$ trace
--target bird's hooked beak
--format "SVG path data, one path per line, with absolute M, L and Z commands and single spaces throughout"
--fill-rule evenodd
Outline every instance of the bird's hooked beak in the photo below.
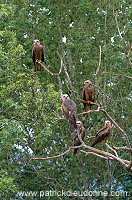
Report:
M 40 43 L 39 40 L 34 40 L 34 44 Z
M 92 86 L 92 82 L 88 80 L 84 82 L 84 85 L 87 84 L 90 86 Z
M 107 120 L 105 122 L 106 126 L 107 124 L 111 124 L 111 122 Z
M 61 96 L 62 100 L 68 99 L 69 98 L 67 94 L 65 94 Z

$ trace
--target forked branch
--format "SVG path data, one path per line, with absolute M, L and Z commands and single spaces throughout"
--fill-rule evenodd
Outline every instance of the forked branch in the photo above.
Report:
M 58 158 L 62 156 L 63 156 L 71 151 L 71 149 L 79 148 L 83 147 L 90 150 L 90 152 L 88 152 L 81 150 L 81 152 L 87 155 L 92 154 L 101 158 L 109 160 L 109 159 L 112 160 L 116 160 L 123 166 L 126 171 L 131 172 L 132 172 L 132 162 L 130 161 L 124 160 L 115 155 L 111 154 L 111 153 L 100 150 L 89 146 L 85 145 L 83 141 L 82 140 L 82 144 L 79 146 L 75 146 L 75 147 L 73 146 L 69 147 L 68 150 L 58 155 L 50 157 L 42 158 L 29 158 L 31 159 L 27 162 L 30 162 L 32 160 L 46 160 L 51 159 Z M 94 153 L 95 152 L 97 153 Z

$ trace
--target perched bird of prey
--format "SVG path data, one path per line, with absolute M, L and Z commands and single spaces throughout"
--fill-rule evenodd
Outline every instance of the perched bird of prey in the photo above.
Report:
M 67 119 L 69 120 L 70 126 L 71 131 L 72 131 L 77 128 L 76 119 L 76 106 L 75 102 L 70 99 L 67 94 L 63 94 L 65 95 L 62 95 L 62 101 L 63 99 L 62 106 L 62 111 L 64 115 L 66 118 Z
M 83 83 L 85 84 L 83 89 L 82 96 L 83 100 L 88 102 L 86 103 L 84 103 L 84 107 L 86 112 L 90 110 L 91 110 L 91 106 L 90 102 L 93 102 L 94 100 L 94 88 L 92 82 L 89 80 L 87 80 Z M 91 113 L 86 114 L 89 116 L 90 114 Z
M 112 129 L 111 122 L 107 120 L 106 122 L 105 120 L 105 124 L 104 127 L 101 128 L 97 133 L 94 141 L 92 145 L 90 146 L 92 147 L 97 144 L 102 142 L 104 139 L 105 143 L 107 143 L 110 136 L 112 132 Z
M 39 40 L 34 40 L 34 43 L 32 51 L 33 62 L 35 66 L 35 71 L 34 69 L 35 73 L 37 71 L 41 71 L 41 65 L 35 61 L 43 62 L 44 60 L 44 53 L 43 46 L 41 45 Z
M 77 129 L 74 130 L 74 146 L 78 146 L 82 144 L 81 143 L 78 137 L 78 132 L 81 137 L 83 141 L 84 140 L 85 134 L 85 127 L 84 129 L 83 125 L 81 121 L 77 121 L 76 123 L 77 125 Z M 74 155 L 78 154 L 79 153 L 79 149 L 77 148 L 78 149 L 74 149 Z

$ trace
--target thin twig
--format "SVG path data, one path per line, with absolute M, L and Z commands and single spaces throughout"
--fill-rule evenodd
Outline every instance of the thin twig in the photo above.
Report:
M 118 32 L 120 37 L 122 41 L 126 47 L 130 47 L 129 51 L 128 51 L 127 55 L 125 54 L 127 59 L 128 59 L 129 64 L 132 66 L 132 63 L 130 59 L 130 53 L 132 49 L 132 47 L 129 45 L 127 43 L 123 37 L 122 36 L 120 31 L 118 22 L 117 17 L 115 12 L 114 15 L 115 19 Z
M 118 32 L 121 39 L 125 45 L 126 47 L 126 42 L 122 36 L 120 31 L 118 22 L 117 17 L 115 12 L 114 15 L 115 19 Z
M 93 152 L 87 152 L 83 150 L 81 150 L 79 151 L 86 154 L 86 156 L 90 154 L 95 155 L 101 158 L 108 160 L 113 160 L 113 158 L 111 157 L 106 157 L 99 154 L 97 154 Z
M 121 165 L 125 168 L 124 169 L 130 172 L 132 172 L 132 168 L 130 164 L 132 162 L 127 161 L 130 163 L 127 165 L 126 166 L 125 161 L 120 158 L 115 156 L 115 155 L 112 154 L 98 149 L 85 145 L 84 144 L 84 148 L 86 148 L 96 152 L 102 154 L 106 156 L 111 157 L 115 160 L 116 160 L 121 164 L 123 164 Z M 128 167 L 129 165 L 129 169 Z
M 92 153 L 95 155 L 103 158 L 104 157 L 109 156 L 107 157 L 111 159 L 112 157 L 113 159 L 118 161 L 119 163 L 123 165 L 124 169 L 130 172 L 132 172 L 132 162 L 130 161 L 131 162 L 122 159 L 118 157 L 116 157 L 116 156 L 112 154 L 98 149 L 85 145 L 83 141 L 83 144 L 79 146 L 72 146 L 68 148 L 68 150 L 56 156 L 49 157 L 43 158 L 29 158 L 31 159 L 27 162 L 30 162 L 32 160 L 44 160 L 58 158 L 65 155 L 66 154 L 72 149 L 79 148 L 83 147 L 95 152 L 97 152 L 97 153 L 105 155 L 105 156 L 102 157 L 102 156 L 95 153 Z M 86 152 L 87 156 L 89 153 Z M 126 163 L 127 161 L 128 165 Z M 81 151 L 83 152 L 82 149 Z
M 27 162 L 30 162 L 32 160 L 46 160 L 51 159 L 58 158 L 63 156 L 69 152 L 70 152 L 71 149 L 74 149 L 79 148 L 84 146 L 82 145 L 78 146 L 70 146 L 67 151 L 64 152 L 56 156 L 49 157 L 41 158 L 29 158 L 31 159 Z
M 84 141 L 89 140 L 87 139 L 95 138 L 95 136 L 91 136 L 86 138 L 85 137 Z
M 89 110 L 89 111 L 77 114 L 78 116 L 82 115 L 93 112 L 99 112 L 101 108 L 102 107 L 98 107 L 98 109 L 96 110 Z
M 117 150 L 127 150 L 132 151 L 132 148 L 129 148 L 125 146 L 126 147 L 119 147 L 113 146 L 113 148 L 115 148 Z
M 61 61 L 61 65 L 60 70 L 58 74 L 59 76 L 61 74 L 63 66 L 63 60 L 58 51 L 57 52 L 57 53 Z
M 98 66 L 96 70 L 95 77 L 95 85 L 99 86 L 99 83 L 98 76 L 101 64 L 101 46 L 99 46 L 100 51 L 99 56 L 99 61 Z M 99 92 L 98 88 L 95 88 L 95 93 L 97 98 L 99 94 Z
M 59 120 L 65 120 L 67 118 L 62 118 L 57 112 L 53 110 L 53 111 L 57 116 Z
M 59 76 L 61 74 L 64 63 L 63 65 L 63 61 L 61 57 L 57 51 L 58 56 L 59 56 L 61 61 L 61 65 L 60 68 L 59 73 L 53 73 L 45 66 L 38 60 L 35 61 L 40 64 L 45 70 L 53 76 Z
M 99 46 L 100 51 L 98 52 L 100 52 L 99 55 L 99 60 L 98 67 L 97 67 L 95 76 L 99 76 L 98 75 L 100 69 L 101 63 L 101 46 Z
M 105 143 L 106 146 L 115 153 L 116 157 L 119 157 L 116 151 L 111 147 L 110 146 L 108 143 Z
M 56 76 L 56 74 L 54 74 L 51 72 L 47 69 L 48 68 L 44 66 L 41 62 L 36 60 L 36 62 L 40 64 L 45 70 L 53 76 L 54 75 Z
M 111 102 L 112 99 L 107 95 L 105 93 L 99 86 L 95 85 L 94 85 L 97 89 L 101 90 L 101 91 Z
M 91 101 L 87 101 L 77 98 L 77 99 L 83 103 L 85 103 L 93 105 L 97 105 L 99 108 L 99 104 L 95 103 Z
M 132 79 L 132 77 L 123 75 L 121 74 L 113 74 L 109 72 L 101 72 L 103 73 L 107 73 L 114 76 L 120 76 Z

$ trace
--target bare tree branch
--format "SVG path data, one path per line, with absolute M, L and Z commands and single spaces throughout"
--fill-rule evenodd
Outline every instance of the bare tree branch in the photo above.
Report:
M 101 46 L 99 46 L 99 53 L 100 51 L 99 56 L 99 60 L 98 67 L 97 67 L 95 76 L 99 76 L 98 75 L 100 69 L 101 63 Z
M 84 141 L 89 140 L 87 139 L 95 138 L 95 136 L 91 136 L 86 138 L 85 137 Z
M 130 59 L 130 54 L 132 50 L 132 45 L 129 50 L 127 55 L 126 56 L 130 65 L 132 66 L 132 63 Z
M 112 160 L 114 159 L 110 157 L 106 157 L 93 152 L 87 152 L 83 150 L 81 150 L 79 151 L 83 153 L 87 155 L 86 156 L 90 154 L 94 155 L 107 160 Z
M 130 48 L 126 56 L 126 58 L 127 58 L 130 65 L 132 66 L 132 63 L 130 59 L 130 53 L 132 49 L 132 46 L 128 45 L 124 38 L 122 36 L 119 26 L 116 14 L 115 12 L 114 15 L 115 19 L 118 32 L 120 37 L 122 41 L 126 47 L 130 47 Z
M 132 172 L 131 161 L 128 161 L 128 166 L 126 163 L 125 165 L 125 160 L 121 159 L 122 158 L 117 157 L 114 155 L 110 153 L 97 149 L 94 148 L 86 145 L 84 145 L 84 147 L 96 152 L 102 154 L 106 156 L 111 157 L 115 160 L 117 160 L 124 168 L 126 170 L 130 172 Z
M 60 94 L 62 96 L 63 93 L 61 80 L 60 77 L 60 75 L 58 75 L 57 78 L 58 78 L 58 82 Z
M 53 76 L 59 76 L 61 74 L 63 66 L 63 61 L 61 57 L 58 52 L 57 50 L 57 53 L 61 61 L 61 65 L 60 68 L 59 73 L 53 73 L 49 70 L 48 69 L 48 68 L 43 65 L 39 60 L 36 60 L 36 62 L 40 64 L 47 72 Z
M 78 116 L 89 113 L 94 112 L 99 112 L 101 110 L 101 106 L 100 108 L 99 106 L 97 110 L 89 110 L 89 111 L 77 114 Z
M 62 118 L 57 112 L 53 110 L 53 111 L 57 116 L 59 120 L 65 120 L 67 118 Z
M 98 66 L 96 70 L 95 77 L 95 85 L 99 86 L 98 80 L 98 76 L 101 65 L 101 46 L 99 46 L 100 53 L 99 54 L 99 61 Z M 97 97 L 99 93 L 98 88 L 95 88 L 95 93 Z
M 105 93 L 99 86 L 95 85 L 94 85 L 98 90 L 102 90 L 101 91 L 107 98 L 108 99 L 111 101 L 112 99 L 107 95 Z
M 114 76 L 120 76 L 132 79 L 132 77 L 123 75 L 121 74 L 113 74 L 109 72 L 104 72 L 102 73 L 107 73 Z
M 32 160 L 46 160 L 51 159 L 58 158 L 63 156 L 69 152 L 70 152 L 71 149 L 74 149 L 79 148 L 84 146 L 82 145 L 78 146 L 73 147 L 75 146 L 70 146 L 67 151 L 64 152 L 56 156 L 49 157 L 43 158 L 29 158 L 31 159 L 27 162 L 30 162 Z
M 47 69 L 48 68 L 44 66 L 41 62 L 36 60 L 36 62 L 40 64 L 47 72 L 53 76 L 53 75 L 57 75 L 55 74 L 54 74 Z
M 132 172 L 132 151 L 131 152 L 130 163 L 129 163 L 127 167 L 126 165 L 126 170 L 130 172 Z
M 68 150 L 56 156 L 49 157 L 43 158 L 29 158 L 31 159 L 27 162 L 30 162 L 32 160 L 44 160 L 58 158 L 65 155 L 65 154 L 69 153 L 71 149 L 79 148 L 83 147 L 88 149 L 92 151 L 95 151 L 93 152 L 88 152 L 81 150 L 81 152 L 87 154 L 85 155 L 92 154 L 102 158 L 109 160 L 110 159 L 112 160 L 113 159 L 118 161 L 124 168 L 126 170 L 130 172 L 132 172 L 132 161 L 130 161 L 124 160 L 112 154 L 98 149 L 85 145 L 83 141 L 82 140 L 82 144 L 79 146 L 72 147 L 74 146 L 72 146 L 68 148 Z M 103 156 L 101 155 L 98 154 L 103 154 Z M 93 153 L 96 152 L 98 153 Z
M 63 60 L 58 51 L 57 52 L 57 53 L 61 61 L 61 65 L 60 70 L 58 74 L 59 76 L 61 74 L 63 66 Z
M 132 151 L 132 148 L 129 148 L 125 146 L 126 147 L 119 147 L 113 146 L 113 148 L 115 148 L 117 150 L 127 150 Z
M 115 19 L 118 32 L 121 39 L 125 45 L 126 46 L 127 45 L 126 42 L 122 36 L 120 31 L 118 22 L 116 13 L 114 13 L 114 15 Z
M 99 104 L 95 103 L 91 101 L 86 101 L 78 98 L 78 100 L 79 100 L 83 103 L 87 103 L 93 105 L 97 105 L 99 108 Z
M 106 146 L 115 153 L 116 157 L 119 157 L 117 153 L 113 148 L 108 145 L 108 143 L 105 143 Z
M 66 66 L 64 64 L 63 62 L 63 64 L 64 70 L 67 77 L 68 82 L 70 85 L 71 91 L 73 91 L 73 88 L 72 83 L 69 76 Z

